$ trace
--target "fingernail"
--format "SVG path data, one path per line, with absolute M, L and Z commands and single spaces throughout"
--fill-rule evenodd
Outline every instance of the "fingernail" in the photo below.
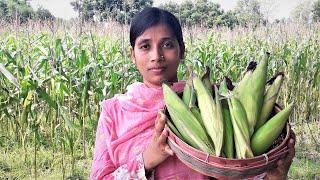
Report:
M 173 151 L 171 151 L 173 150 L 169 151 L 169 153 L 172 157 L 174 155 Z
M 164 129 L 162 133 L 163 135 L 167 136 L 168 132 L 167 129 Z
M 163 119 L 164 119 L 165 116 L 163 112 L 160 111 L 159 114 L 160 114 L 160 118 Z

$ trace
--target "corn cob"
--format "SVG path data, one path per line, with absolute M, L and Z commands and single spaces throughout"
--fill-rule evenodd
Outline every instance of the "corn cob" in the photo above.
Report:
M 198 107 L 194 106 L 192 107 L 190 107 L 190 109 L 192 113 L 196 118 L 200 124 L 201 124 L 204 129 L 205 127 L 201 116 L 200 109 Z
M 260 117 L 263 101 L 263 96 L 264 94 L 266 81 L 267 73 L 268 58 L 263 58 L 254 71 L 248 75 L 246 74 L 243 80 L 244 82 L 241 81 L 237 87 L 235 87 L 234 93 L 237 98 L 239 99 L 245 110 L 246 111 L 249 127 L 250 136 L 253 134 L 255 125 L 257 121 Z
M 171 121 L 172 120 L 169 120 L 166 122 L 171 131 L 182 140 L 185 141 L 186 141 L 182 136 L 181 134 L 174 125 Z
M 255 155 L 260 155 L 266 152 L 273 142 L 281 133 L 293 109 L 293 103 L 291 103 L 291 104 L 281 111 L 274 116 L 258 129 L 256 131 L 253 135 L 251 139 L 251 146 L 252 150 Z
M 230 113 L 227 101 L 226 99 L 222 99 L 221 101 L 223 117 L 224 121 L 224 136 L 223 151 L 227 158 L 234 158 L 234 135 L 233 130 Z M 220 84 L 219 91 L 220 94 L 224 94 L 227 99 L 228 97 L 228 93 L 229 91 L 227 85 L 227 78 L 225 78 L 223 82 Z
M 183 98 L 184 103 L 190 108 L 190 107 L 195 106 L 196 96 L 195 91 L 193 87 L 192 78 L 192 70 L 191 66 L 188 66 L 188 72 L 187 70 L 188 78 L 188 79 L 184 88 L 183 95 L 182 100 Z
M 218 89 L 216 85 L 214 85 L 214 90 L 215 96 L 214 101 L 215 99 L 215 114 L 214 114 L 216 119 L 216 123 L 219 125 L 215 127 L 217 128 L 221 128 L 221 132 L 220 130 L 221 135 L 217 136 L 217 141 L 215 145 L 216 149 L 219 149 L 219 151 L 220 152 L 216 153 L 216 156 L 220 156 L 220 154 L 222 150 L 224 133 L 224 121 L 223 117 L 221 101 L 220 102 L 221 96 L 219 94 Z M 217 150 L 215 151 L 217 152 Z
M 247 118 L 245 110 L 242 105 L 240 101 L 235 97 L 232 97 L 228 99 L 228 103 L 230 111 L 231 119 L 234 132 L 234 137 L 236 152 L 236 158 L 241 159 L 249 158 L 253 157 L 253 154 L 250 145 L 250 135 Z
M 180 133 L 183 138 L 190 145 L 201 150 L 210 154 L 214 154 L 214 148 L 211 144 L 209 139 L 204 130 L 198 121 L 188 108 L 175 92 L 167 85 L 163 83 L 164 98 L 166 106 L 169 112 L 171 119 L 174 123 L 175 126 Z
M 220 102 L 219 99 L 218 93 L 216 90 L 216 94 L 215 101 L 212 96 L 204 84 L 199 77 L 195 76 L 193 79 L 193 84 L 196 91 L 198 104 L 203 122 L 206 130 L 211 139 L 214 144 L 215 152 L 216 156 L 220 156 L 222 148 L 223 142 L 223 120 Z
M 206 70 L 204 75 L 202 77 L 202 79 L 201 77 L 203 83 L 206 87 L 211 95 L 213 96 L 212 84 L 210 80 L 210 69 L 207 65 L 206 67 Z
M 267 86 L 266 91 L 264 96 L 264 100 L 262 108 L 261 113 L 260 119 L 257 121 L 255 129 L 257 129 L 263 125 L 270 115 L 275 103 L 278 96 L 278 93 L 280 89 L 283 79 L 284 74 L 283 73 L 279 73 L 276 75 L 267 82 Z

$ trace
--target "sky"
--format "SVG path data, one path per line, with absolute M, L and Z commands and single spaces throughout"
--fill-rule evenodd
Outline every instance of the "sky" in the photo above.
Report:
M 54 16 L 65 19 L 69 19 L 77 16 L 77 13 L 73 10 L 71 4 L 70 6 L 70 2 L 75 0 L 31 0 L 31 3 L 32 7 L 36 8 L 40 6 L 44 7 L 44 8 L 49 10 Z M 268 0 L 274 2 L 276 3 L 272 5 L 272 10 L 273 10 L 270 14 L 271 21 L 274 19 L 288 18 L 289 17 L 291 12 L 302 0 Z M 236 6 L 237 0 L 213 0 L 213 2 L 219 3 L 224 10 L 231 10 Z M 158 5 L 164 2 L 167 2 L 167 0 L 154 0 L 155 5 Z M 175 0 L 175 2 L 182 2 L 185 0 Z

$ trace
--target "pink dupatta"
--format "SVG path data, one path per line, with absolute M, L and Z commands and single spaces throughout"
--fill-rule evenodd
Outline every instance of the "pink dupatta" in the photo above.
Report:
M 90 179 L 146 179 L 143 163 L 142 154 L 149 143 L 154 130 L 154 125 L 158 110 L 164 108 L 164 104 L 162 88 L 151 88 L 140 82 L 136 82 L 127 87 L 127 93 L 123 94 L 119 94 L 110 99 L 104 100 L 101 105 L 101 112 L 97 128 L 94 155 L 91 172 Z M 207 178 L 184 165 L 176 156 L 172 156 L 155 168 L 150 178 L 161 179 L 207 179 Z M 186 82 L 182 81 L 173 84 L 172 89 L 177 92 L 182 91 Z

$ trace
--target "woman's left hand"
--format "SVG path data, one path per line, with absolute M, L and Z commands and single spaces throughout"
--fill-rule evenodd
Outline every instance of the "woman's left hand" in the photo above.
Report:
M 289 151 L 286 157 L 283 159 L 278 160 L 277 164 L 277 168 L 267 171 L 267 174 L 265 179 L 270 180 L 275 180 L 273 179 L 279 180 L 277 179 L 282 180 L 287 178 L 287 175 L 291 165 L 293 159 L 295 155 L 295 148 L 294 150 L 295 143 L 295 139 L 296 141 L 295 135 L 293 131 L 291 131 L 291 136 L 292 136 L 289 140 L 288 148 L 289 146 Z

